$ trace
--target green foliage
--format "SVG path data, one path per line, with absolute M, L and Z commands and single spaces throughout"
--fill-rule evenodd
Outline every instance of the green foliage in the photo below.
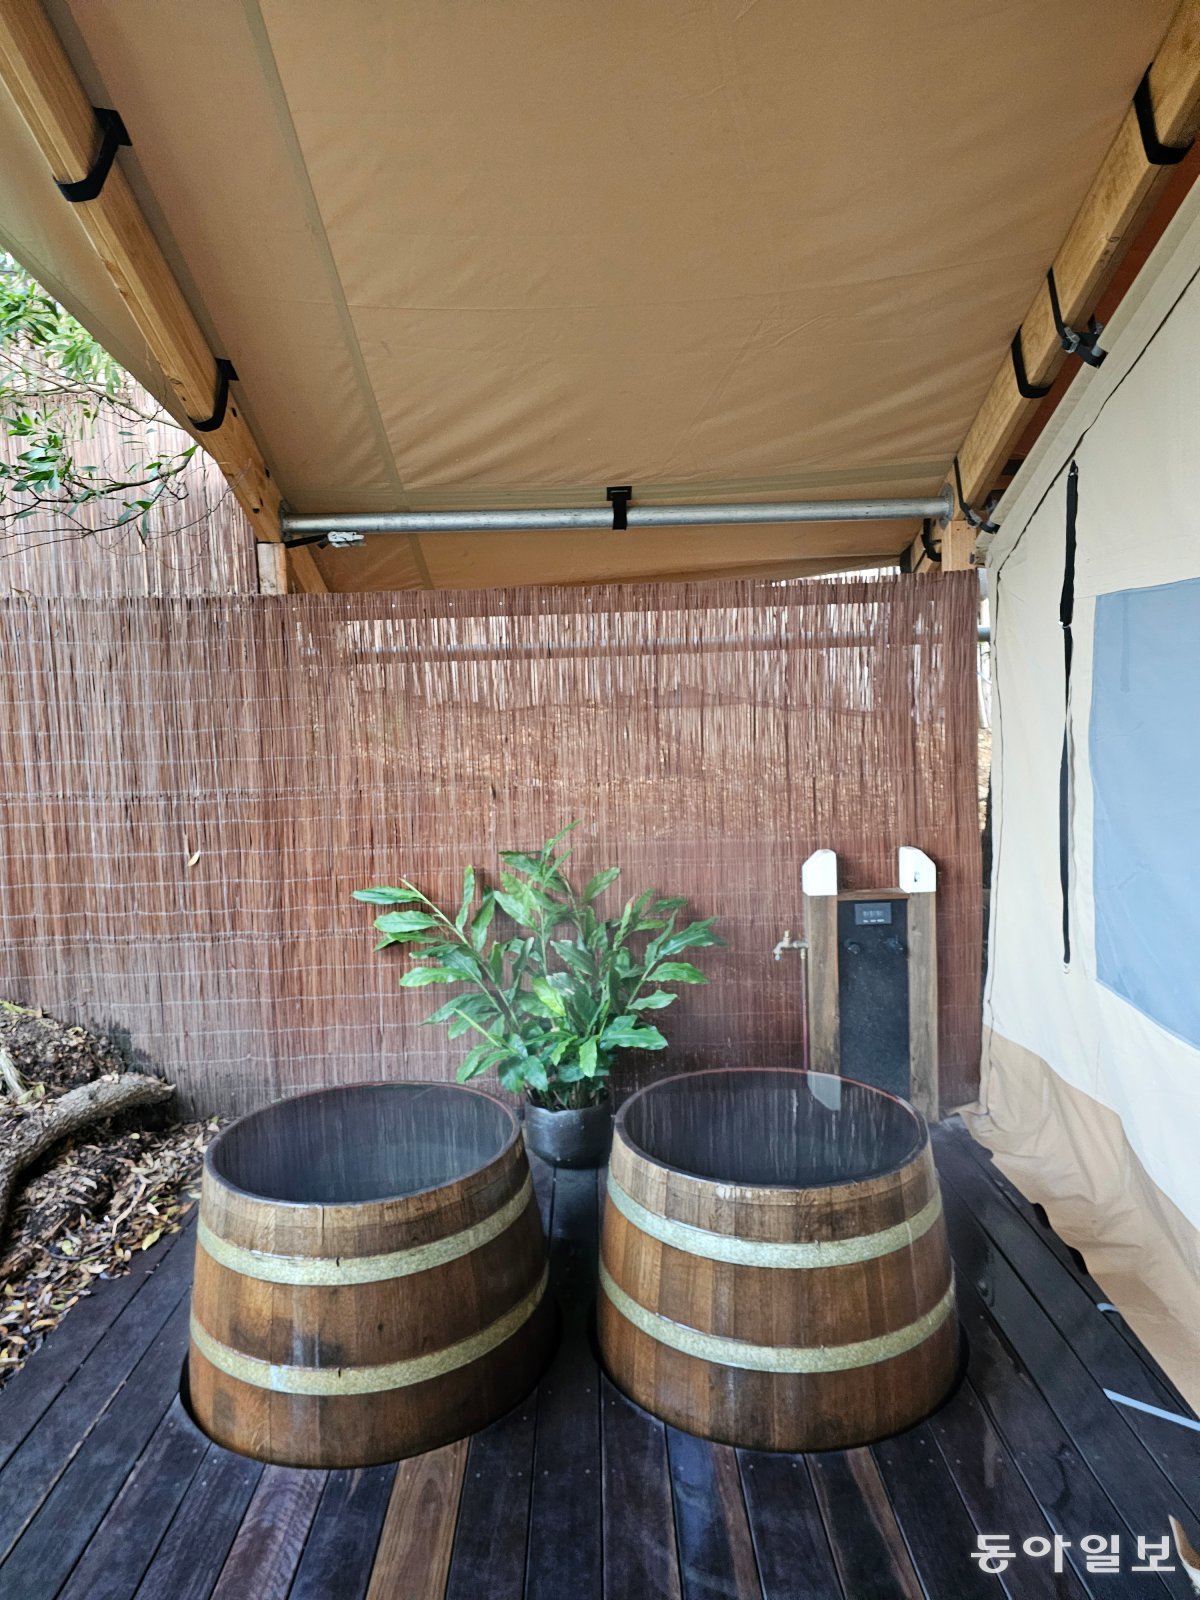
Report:
M 382 912 L 374 922 L 381 936 L 377 949 L 404 944 L 420 964 L 408 967 L 399 980 L 404 988 L 457 983 L 467 991 L 446 1001 L 425 1022 L 446 1025 L 451 1038 L 479 1035 L 457 1071 L 460 1083 L 494 1070 L 505 1090 L 526 1092 L 534 1103 L 553 1108 L 580 1108 L 603 1098 L 616 1051 L 627 1049 L 661 1050 L 668 1040 L 643 1014 L 668 1008 L 677 998 L 663 984 L 702 984 L 708 980 L 692 963 L 677 959 L 682 951 L 722 945 L 710 918 L 678 926 L 684 899 L 659 897 L 649 889 L 626 903 L 618 916 L 604 919 L 594 905 L 618 878 L 618 867 L 596 874 L 579 894 L 565 873 L 571 849 L 563 843 L 578 824 L 573 822 L 535 853 L 502 851 L 498 885 L 480 889 L 474 867 L 465 870 L 460 903 L 451 917 L 404 877 L 398 886 L 355 890 L 354 898 L 376 907 L 406 907 Z M 493 934 L 497 912 L 510 926 Z
M 95 501 L 110 502 L 110 527 L 133 522 L 143 538 L 149 530 L 149 515 L 164 495 L 181 496 L 180 476 L 197 449 L 162 411 L 142 411 L 132 381 L 82 326 L 9 256 L 0 251 L 0 426 L 9 439 L 20 441 L 10 460 L 0 460 L 0 521 L 21 524 L 38 515 L 69 513 Z M 125 445 L 120 460 L 99 464 L 80 458 L 101 417 L 113 420 Z M 166 424 L 182 443 L 180 449 L 157 449 L 150 434 Z

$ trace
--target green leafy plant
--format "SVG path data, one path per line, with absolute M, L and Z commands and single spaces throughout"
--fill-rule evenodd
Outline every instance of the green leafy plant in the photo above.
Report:
M 35 518 L 49 526 L 75 525 L 85 532 L 132 523 L 140 538 L 149 535 L 152 512 L 162 499 L 184 497 L 184 473 L 197 447 L 133 381 L 85 329 L 7 254 L 0 250 L 0 427 L 12 443 L 0 456 L 0 530 Z M 99 422 L 108 420 L 121 443 L 115 459 L 89 460 Z M 98 502 L 87 523 L 77 522 L 77 512 Z
M 401 986 L 461 985 L 469 992 L 452 997 L 425 1021 L 447 1026 L 450 1039 L 479 1035 L 457 1071 L 461 1083 L 494 1069 L 505 1090 L 527 1093 L 533 1103 L 553 1109 L 579 1109 L 604 1097 L 614 1057 L 624 1049 L 661 1050 L 668 1040 L 646 1016 L 662 1012 L 678 998 L 669 986 L 707 983 L 705 975 L 682 955 L 724 943 L 712 930 L 714 917 L 679 925 L 683 898 L 661 898 L 651 889 L 626 902 L 618 917 L 603 918 L 596 905 L 619 876 L 619 868 L 604 869 L 577 892 L 564 870 L 572 851 L 562 843 L 579 824 L 574 821 L 535 853 L 504 851 L 498 887 L 481 887 L 473 866 L 465 869 L 460 906 L 450 915 L 409 881 L 354 891 L 355 899 L 386 909 L 374 920 L 381 937 L 377 950 L 404 944 L 419 963 L 402 973 Z M 497 914 L 516 928 L 507 937 L 494 931 Z

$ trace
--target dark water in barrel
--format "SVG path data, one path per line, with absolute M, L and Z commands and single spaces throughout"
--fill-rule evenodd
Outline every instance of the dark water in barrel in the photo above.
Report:
M 211 1147 L 210 1159 L 217 1174 L 235 1187 L 264 1199 L 303 1204 L 349 1204 L 396 1197 L 447 1184 L 480 1168 L 500 1154 L 514 1132 L 514 1118 L 503 1106 L 482 1096 L 447 1085 L 389 1084 L 334 1089 L 279 1102 L 230 1126 Z
M 925 1134 L 915 1113 L 902 1102 L 862 1084 L 832 1076 L 788 1070 L 746 1069 L 698 1073 L 665 1081 L 635 1095 L 620 1112 L 619 1124 L 628 1139 L 650 1158 L 670 1168 L 719 1182 L 757 1186 L 809 1187 L 854 1181 L 894 1169 L 917 1155 Z

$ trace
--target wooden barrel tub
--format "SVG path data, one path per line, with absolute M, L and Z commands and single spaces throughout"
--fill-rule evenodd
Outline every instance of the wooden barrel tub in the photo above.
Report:
M 959 1344 L 951 1268 L 927 1127 L 907 1103 L 855 1081 L 797 1071 L 745 1069 L 696 1073 L 659 1082 L 627 1100 L 616 1120 L 602 1235 L 598 1337 L 609 1373 L 629 1397 L 670 1424 L 715 1440 L 745 1447 L 799 1451 L 845 1448 L 883 1437 L 915 1423 L 936 1407 L 956 1380 Z
M 268 1463 L 326 1468 L 370 1465 L 430 1449 L 479 1429 L 517 1403 L 538 1381 L 554 1336 L 545 1242 L 519 1126 L 508 1109 L 476 1091 L 443 1084 L 387 1084 L 338 1088 L 282 1101 L 230 1125 L 209 1147 L 203 1173 L 187 1379 L 192 1412 L 211 1439 Z

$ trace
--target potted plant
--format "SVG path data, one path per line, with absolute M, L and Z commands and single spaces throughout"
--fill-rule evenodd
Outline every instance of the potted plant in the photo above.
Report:
M 562 843 L 578 824 L 573 822 L 534 854 L 505 850 L 498 887 L 480 887 L 474 867 L 465 869 L 460 905 L 451 915 L 409 881 L 354 891 L 356 899 L 384 909 L 374 923 L 381 935 L 377 950 L 405 944 L 416 961 L 400 978 L 400 986 L 454 985 L 463 988 L 425 1020 L 446 1025 L 450 1038 L 474 1038 L 456 1074 L 460 1083 L 494 1070 L 503 1089 L 527 1095 L 526 1136 L 530 1149 L 557 1165 L 594 1166 L 605 1161 L 611 1134 L 610 1071 L 618 1051 L 664 1049 L 667 1038 L 647 1017 L 667 1009 L 678 997 L 669 986 L 706 983 L 706 976 L 682 956 L 686 951 L 724 944 L 712 930 L 714 917 L 678 925 L 685 900 L 643 891 L 612 918 L 602 917 L 597 904 L 619 875 L 619 868 L 605 868 L 578 891 L 565 874 L 571 849 Z M 497 914 L 512 923 L 514 932 L 496 931 Z

